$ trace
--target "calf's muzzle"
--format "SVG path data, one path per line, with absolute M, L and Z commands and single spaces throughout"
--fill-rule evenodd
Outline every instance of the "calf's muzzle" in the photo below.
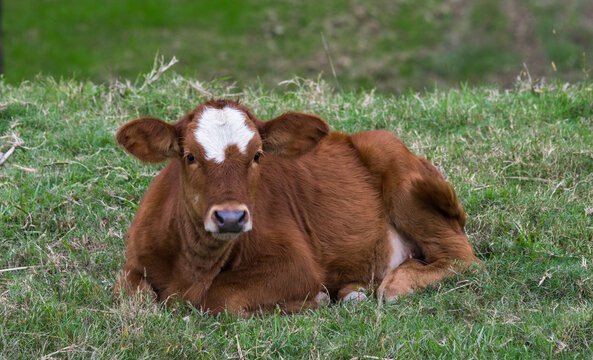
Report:
M 215 205 L 210 208 L 207 215 L 204 220 L 205 229 L 210 232 L 216 234 L 228 234 L 245 232 L 251 230 L 251 219 L 249 211 L 246 205 L 242 204 L 222 204 L 220 205 Z
M 220 233 L 233 232 L 241 232 L 247 218 L 247 211 L 236 211 L 232 210 L 230 211 L 214 211 L 213 214 L 214 220 L 218 228 Z

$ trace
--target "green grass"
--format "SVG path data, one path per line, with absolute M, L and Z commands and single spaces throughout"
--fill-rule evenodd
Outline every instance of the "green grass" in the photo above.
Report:
M 230 78 L 242 87 L 264 84 L 269 88 L 295 76 L 311 78 L 322 72 L 325 81 L 349 90 L 378 88 L 382 92 L 405 92 L 412 88 L 417 90 L 458 86 L 462 81 L 473 85 L 496 82 L 505 86 L 510 85 L 526 63 L 534 78 L 542 77 L 572 81 L 586 78 L 593 67 L 593 6 L 590 0 L 539 1 L 441 0 L 401 1 L 379 0 L 276 1 L 268 0 L 202 0 L 103 0 L 100 6 L 89 0 L 4 0 L 3 36 L 5 55 L 5 76 L 9 83 L 17 84 L 24 79 L 33 80 L 38 73 L 108 82 L 116 77 L 131 78 L 151 68 L 155 53 L 180 59 L 175 71 L 207 80 Z M 332 59 L 336 74 L 334 79 L 328 53 Z M 326 51 L 322 39 L 322 32 L 329 46 Z
M 592 83 L 550 84 L 534 92 L 524 85 L 507 91 L 492 86 L 423 93 L 408 92 L 397 98 L 370 92 L 336 94 L 325 83 L 296 79 L 282 93 L 256 86 L 232 90 L 218 83 L 202 83 L 176 74 L 168 74 L 139 92 L 140 85 L 97 85 L 91 82 L 43 77 L 16 85 L 0 84 L 0 152 L 9 150 L 13 133 L 25 141 L 0 169 L 0 358 L 38 358 L 49 355 L 58 358 L 241 358 L 348 359 L 367 356 L 395 358 L 589 358 L 593 357 L 593 87 Z M 381 306 L 373 299 L 358 305 L 337 305 L 293 316 L 268 315 L 250 319 L 205 316 L 183 304 L 165 308 L 152 304 L 113 301 L 111 289 L 124 260 L 124 236 L 141 196 L 162 166 L 141 165 L 115 144 L 114 135 L 118 126 L 133 118 L 150 114 L 171 121 L 210 96 L 238 98 L 264 120 L 290 109 L 316 113 L 328 120 L 334 129 L 351 132 L 372 129 L 387 129 L 398 135 L 413 151 L 431 160 L 454 185 L 469 216 L 466 230 L 483 264 L 423 291 L 400 298 L 395 304 Z

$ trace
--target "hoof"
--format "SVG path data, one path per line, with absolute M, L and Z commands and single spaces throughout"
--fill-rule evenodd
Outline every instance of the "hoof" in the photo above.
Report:
M 325 292 L 320 292 L 315 296 L 315 300 L 316 304 L 320 307 L 329 305 L 330 301 L 330 299 L 329 295 Z
M 352 291 L 341 300 L 345 303 L 351 303 L 355 304 L 363 301 L 367 299 L 367 297 L 365 293 L 361 291 Z

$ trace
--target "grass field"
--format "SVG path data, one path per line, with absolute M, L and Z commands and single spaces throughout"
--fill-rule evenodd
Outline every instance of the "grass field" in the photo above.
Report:
M 236 89 L 168 73 L 147 86 L 117 84 L 107 85 L 40 77 L 37 81 L 11 85 L 0 81 L 0 151 L 5 152 L 21 138 L 22 143 L 0 168 L 0 358 L 94 358 L 155 359 L 166 358 L 309 359 L 442 358 L 593 358 L 593 84 L 585 82 L 571 85 L 551 84 L 533 89 L 525 82 L 510 90 L 486 87 L 386 96 L 374 92 L 336 93 L 326 83 L 295 79 L 281 93 L 259 86 Z M 124 235 L 142 195 L 161 166 L 145 166 L 134 160 L 115 144 L 114 134 L 119 125 L 137 116 L 152 115 L 171 121 L 210 96 L 239 98 L 264 120 L 290 109 L 316 113 L 327 119 L 334 129 L 351 132 L 372 129 L 387 129 L 398 135 L 412 150 L 433 162 L 454 185 L 468 215 L 467 232 L 483 264 L 423 291 L 403 297 L 393 304 L 380 306 L 374 299 L 357 305 L 335 305 L 293 316 L 268 315 L 249 319 L 205 316 L 183 304 L 170 307 L 113 301 L 112 287 L 124 260 Z
M 321 71 L 327 83 L 350 90 L 378 88 L 382 92 L 406 92 L 410 87 L 418 90 L 458 86 L 461 81 L 472 85 L 495 82 L 504 86 L 510 85 L 526 63 L 534 78 L 542 77 L 572 81 L 586 77 L 593 67 L 593 2 L 586 0 L 545 1 L 539 0 L 397 0 L 328 0 L 324 1 L 222 0 L 102 0 L 100 6 L 90 0 L 4 0 L 3 32 L 6 80 L 12 84 L 34 79 L 38 73 L 98 81 L 110 81 L 116 77 L 133 78 L 139 73 L 148 71 L 157 52 L 169 58 L 176 55 L 180 62 L 174 70 L 207 80 L 229 78 L 241 87 L 263 84 L 268 88 L 295 75 L 310 78 L 317 77 Z

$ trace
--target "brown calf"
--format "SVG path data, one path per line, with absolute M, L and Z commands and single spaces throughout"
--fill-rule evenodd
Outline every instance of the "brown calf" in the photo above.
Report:
M 371 131 L 350 135 L 330 131 L 327 123 L 317 116 L 291 112 L 266 122 L 259 120 L 246 108 L 233 101 L 213 100 L 199 106 L 172 125 L 151 117 L 131 121 L 118 130 L 117 139 L 130 153 L 146 163 L 171 159 L 146 192 L 127 235 L 126 244 L 126 262 L 117 289 L 149 291 L 159 301 L 174 296 L 211 311 L 251 311 L 278 305 L 287 311 L 316 306 L 326 288 L 333 299 L 355 300 L 365 296 L 358 290 L 374 283 L 379 284 L 378 297 L 390 300 L 435 282 L 450 274 L 456 260 L 468 264 L 476 259 L 464 231 L 465 214 L 452 188 L 429 162 L 414 155 L 391 132 Z

